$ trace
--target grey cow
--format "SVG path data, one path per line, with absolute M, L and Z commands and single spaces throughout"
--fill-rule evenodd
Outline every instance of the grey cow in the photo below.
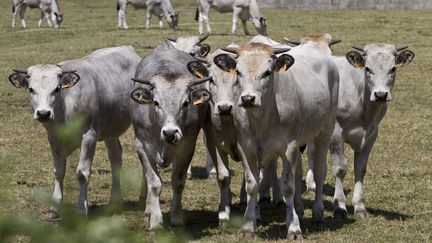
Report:
M 200 34 L 204 34 L 204 23 L 207 27 L 207 31 L 210 35 L 212 32 L 211 27 L 209 22 L 210 8 L 212 7 L 221 13 L 233 12 L 232 27 L 231 33 L 234 34 L 236 33 L 237 24 L 239 17 L 242 22 L 244 33 L 246 35 L 250 34 L 246 26 L 246 21 L 250 20 L 256 29 L 258 33 L 263 35 L 267 35 L 267 26 L 266 19 L 262 16 L 258 5 L 257 0 L 198 0 L 198 6 L 196 11 L 195 20 L 199 22 L 198 30 Z
M 79 198 L 77 204 L 77 209 L 80 213 L 88 214 L 88 207 L 87 190 L 90 176 L 91 166 L 97 141 L 104 141 L 107 148 L 112 170 L 112 187 L 111 202 L 121 201 L 119 174 L 122 163 L 122 151 L 119 138 L 127 129 L 130 125 L 130 93 L 132 85 L 129 79 L 133 76 L 140 59 L 132 47 L 128 46 L 100 49 L 83 58 L 62 62 L 56 65 L 37 65 L 24 69 L 16 70 L 9 78 L 10 82 L 17 88 L 28 88 L 31 106 L 34 113 L 33 118 L 41 123 L 46 129 L 53 158 L 55 179 L 52 203 L 48 217 L 53 218 L 58 216 L 58 204 L 63 200 L 63 183 L 66 170 L 66 158 L 77 148 L 81 148 L 80 157 L 77 169 L 77 177 L 79 184 Z M 66 141 L 56 132 L 59 125 L 67 125 L 79 117 L 83 119 L 82 127 L 77 134 Z
M 354 167 L 355 183 L 352 201 L 354 208 L 355 215 L 360 218 L 364 218 L 367 213 L 363 189 L 363 185 L 368 159 L 378 134 L 379 124 L 386 113 L 388 105 L 392 98 L 391 91 L 394 85 L 397 69 L 409 64 L 415 56 L 411 50 L 405 50 L 408 46 L 395 47 L 391 44 L 370 44 L 363 47 L 354 47 L 357 51 L 349 51 L 345 57 L 333 57 L 340 73 L 340 79 L 339 102 L 337 112 L 337 120 L 332 137 L 330 149 L 333 160 L 333 173 L 336 179 L 334 200 L 334 218 L 347 218 L 346 200 L 343 188 L 343 181 L 348 169 L 348 162 L 344 154 L 344 143 L 349 144 L 354 151 Z M 313 174 L 309 172 L 308 180 L 313 182 Z
M 170 0 L 118 0 L 117 4 L 118 18 L 118 27 L 120 28 L 129 29 L 126 20 L 126 9 L 128 4 L 131 4 L 134 8 L 138 9 L 145 8 L 147 9 L 147 13 L 146 28 L 150 30 L 150 21 L 153 14 L 159 19 L 159 26 L 162 30 L 163 26 L 162 18 L 166 19 L 170 27 L 171 28 L 177 30 L 178 26 L 179 14 L 174 8 Z
M 162 216 L 159 199 L 162 188 L 162 183 L 157 166 L 166 167 L 173 163 L 171 184 L 173 191 L 173 198 L 171 206 L 171 225 L 178 226 L 183 224 L 183 216 L 181 200 L 186 178 L 186 173 L 194 152 L 197 136 L 205 120 L 208 107 L 207 103 L 210 98 L 210 94 L 202 83 L 207 82 L 209 78 L 197 78 L 197 76 L 207 76 L 207 71 L 203 65 L 189 54 L 178 50 L 168 43 L 163 43 L 141 61 L 137 69 L 134 81 L 136 81 L 135 88 L 131 95 L 133 100 L 131 105 L 132 121 L 136 137 L 137 152 L 143 168 L 147 185 L 146 192 L 142 190 L 142 195 L 146 195 L 146 203 L 145 214 L 149 219 L 149 229 L 154 230 L 162 226 Z
M 12 27 L 15 28 L 15 20 L 18 13 L 21 19 L 21 24 L 23 28 L 26 28 L 25 15 L 26 9 L 27 7 L 32 8 L 39 8 L 41 11 L 41 17 L 38 22 L 38 26 L 41 27 L 43 19 L 46 19 L 49 27 L 53 26 L 58 29 L 63 19 L 59 7 L 57 0 L 13 0 L 12 13 Z
M 287 49 L 277 50 L 264 44 L 250 43 L 236 50 L 231 50 L 239 56 L 235 59 L 225 57 L 228 61 L 220 65 L 221 69 L 228 71 L 234 69 L 239 90 L 239 94 L 233 114 L 238 137 L 239 151 L 242 158 L 248 198 L 246 210 L 244 217 L 245 221 L 241 231 L 245 236 L 253 234 L 255 224 L 260 218 L 260 211 L 256 202 L 259 185 L 259 168 L 268 166 L 271 160 L 277 156 L 282 158 L 283 164 L 282 176 L 280 180 L 283 194 L 287 206 L 286 221 L 289 236 L 298 239 L 302 238 L 298 213 L 303 216 L 303 207 L 300 196 L 301 186 L 301 164 L 299 147 L 304 144 L 308 144 L 309 159 L 314 162 L 314 170 L 317 187 L 313 211 L 313 221 L 322 222 L 324 218 L 322 196 L 322 191 L 326 170 L 326 156 L 336 117 L 336 110 L 338 95 L 338 85 L 339 81 L 337 68 L 331 59 L 312 45 L 305 45 L 280 56 L 274 57 L 279 53 L 287 51 Z M 294 195 L 296 200 L 294 205 Z

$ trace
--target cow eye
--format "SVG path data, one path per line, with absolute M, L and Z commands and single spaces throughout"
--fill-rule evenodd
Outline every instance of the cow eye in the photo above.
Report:
M 268 70 L 262 74 L 261 77 L 261 78 L 265 78 L 271 75 L 273 73 L 269 70 Z
M 389 70 L 389 74 L 391 74 L 395 72 L 396 71 L 396 67 L 392 67 L 390 71 Z
M 237 70 L 236 69 L 237 76 L 242 77 L 243 76 L 241 72 Z
M 29 92 L 32 94 L 34 94 L 35 93 L 33 88 L 29 88 Z
M 189 103 L 190 102 L 187 101 L 183 102 L 182 107 L 183 108 L 184 108 L 188 107 Z
M 153 103 L 155 107 L 159 107 L 160 106 L 159 102 L 155 101 L 153 101 Z
M 60 87 L 59 86 L 57 87 L 56 88 L 54 91 L 56 93 L 60 91 Z
M 375 74 L 367 67 L 366 66 L 365 71 L 369 74 Z

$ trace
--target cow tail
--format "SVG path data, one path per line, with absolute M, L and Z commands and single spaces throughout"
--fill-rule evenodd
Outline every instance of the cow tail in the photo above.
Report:
M 195 14 L 195 21 L 198 21 L 199 19 L 199 10 L 197 6 Z

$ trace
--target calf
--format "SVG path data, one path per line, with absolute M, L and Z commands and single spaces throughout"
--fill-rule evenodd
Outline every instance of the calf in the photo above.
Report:
M 63 183 L 66 170 L 66 157 L 77 148 L 80 148 L 80 157 L 77 169 L 77 177 L 79 184 L 79 198 L 77 204 L 77 209 L 80 213 L 88 214 L 88 207 L 87 190 L 90 177 L 91 167 L 97 141 L 104 141 L 107 148 L 112 170 L 112 188 L 111 201 L 117 202 L 121 200 L 119 173 L 122 163 L 121 155 L 122 151 L 119 138 L 127 129 L 130 125 L 129 95 L 132 85 L 129 80 L 133 76 L 140 59 L 132 47 L 128 46 L 99 49 L 84 58 L 62 62 L 56 65 L 38 65 L 32 66 L 27 69 L 16 69 L 9 77 L 10 82 L 17 88 L 28 88 L 33 112 L 33 118 L 41 123 L 46 130 L 53 158 L 55 180 L 52 201 L 48 216 L 53 219 L 58 216 L 58 204 L 63 200 Z M 76 117 L 83 117 L 83 123 L 78 132 L 65 141 L 59 134 L 58 125 L 67 125 Z
M 53 27 L 58 28 L 63 20 L 62 15 L 60 12 L 59 6 L 57 0 L 13 0 L 12 13 L 13 13 L 12 20 L 12 27 L 15 28 L 15 20 L 18 13 L 21 19 L 21 24 L 23 28 L 26 28 L 25 15 L 26 9 L 27 7 L 32 8 L 39 8 L 41 11 L 41 17 L 38 23 L 38 26 L 41 27 L 43 19 L 47 18 L 46 19 L 49 27 Z

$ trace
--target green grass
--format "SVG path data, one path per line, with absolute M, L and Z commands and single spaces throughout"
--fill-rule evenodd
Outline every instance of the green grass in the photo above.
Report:
M 349 220 L 342 222 L 333 221 L 331 206 L 334 180 L 329 168 L 325 190 L 326 221 L 320 226 L 311 224 L 311 212 L 312 196 L 308 194 L 302 195 L 306 203 L 306 228 L 303 234 L 307 240 L 331 242 L 362 241 L 389 242 L 399 241 L 426 242 L 431 241 L 432 215 L 432 141 L 432 104 L 431 95 L 432 54 L 430 50 L 432 31 L 432 10 L 391 10 L 381 11 L 359 10 L 310 10 L 264 9 L 263 13 L 268 20 L 270 37 L 279 41 L 285 36 L 294 39 L 309 34 L 320 34 L 328 32 L 344 41 L 333 48 L 334 52 L 341 55 L 350 50 L 350 45 L 377 42 L 386 42 L 398 44 L 408 44 L 417 55 L 412 64 L 399 70 L 392 101 L 387 115 L 381 125 L 380 133 L 370 159 L 365 184 L 366 203 L 371 215 L 364 220 L 355 220 L 352 215 L 353 207 L 349 207 Z M 145 30 L 145 11 L 136 11 L 130 8 L 128 12 L 129 31 L 118 30 L 115 2 L 101 0 L 87 1 L 81 0 L 59 2 L 64 15 L 64 23 L 60 29 L 36 28 L 39 12 L 28 10 L 27 29 L 10 27 L 10 1 L 0 1 L 0 32 L 0 162 L 0 214 L 31 214 L 45 225 L 57 227 L 58 223 L 46 221 L 47 206 L 37 202 L 35 194 L 44 190 L 51 193 L 53 182 L 51 155 L 43 126 L 32 120 L 27 91 L 15 89 L 7 80 L 12 68 L 44 63 L 54 63 L 83 56 L 99 48 L 118 45 L 133 45 L 142 57 L 166 37 L 178 35 L 197 35 L 197 24 L 194 20 L 195 1 L 173 1 L 180 11 L 180 30 L 176 32 L 168 29 L 158 30 L 156 20 L 151 30 Z M 186 221 L 185 232 L 191 239 L 201 241 L 242 241 L 238 236 L 238 224 L 223 228 L 218 227 L 217 217 L 218 187 L 214 180 L 196 179 L 187 182 L 183 199 Z M 134 149 L 133 134 L 131 129 L 121 138 L 124 152 L 124 169 L 130 173 L 124 179 L 126 207 L 114 216 L 127 222 L 129 230 L 148 240 L 144 218 L 144 209 L 136 203 L 138 199 L 141 168 Z M 99 143 L 94 161 L 89 191 L 90 221 L 112 216 L 102 210 L 109 201 L 110 174 L 100 173 L 110 168 L 104 146 Z M 283 222 L 284 211 L 265 204 L 262 210 L 264 226 L 259 227 L 253 241 L 282 240 L 287 232 Z M 243 43 L 251 38 L 240 34 L 234 36 L 228 35 L 231 28 L 231 14 L 217 14 L 214 10 L 211 15 L 212 25 L 215 34 L 206 41 L 214 50 L 232 42 Z M 78 193 L 78 188 L 75 175 L 78 158 L 78 151 L 69 157 L 65 185 L 65 205 L 73 209 Z M 162 171 L 164 187 L 161 199 L 165 223 L 168 219 L 171 190 L 169 185 L 171 169 Z M 238 163 L 232 162 L 234 174 L 232 185 L 234 204 L 238 203 L 238 195 L 241 179 L 242 169 Z M 192 164 L 202 176 L 205 157 L 204 148 L 200 139 Z M 352 198 L 353 180 L 352 163 L 346 181 L 349 202 Z M 14 241 L 29 241 L 28 237 L 20 235 L 10 239 Z M 243 209 L 233 208 L 233 216 L 241 217 Z M 346 148 L 351 162 L 352 153 Z M 255 33 L 253 27 L 249 24 L 250 32 Z M 242 33 L 240 23 L 237 30 Z

